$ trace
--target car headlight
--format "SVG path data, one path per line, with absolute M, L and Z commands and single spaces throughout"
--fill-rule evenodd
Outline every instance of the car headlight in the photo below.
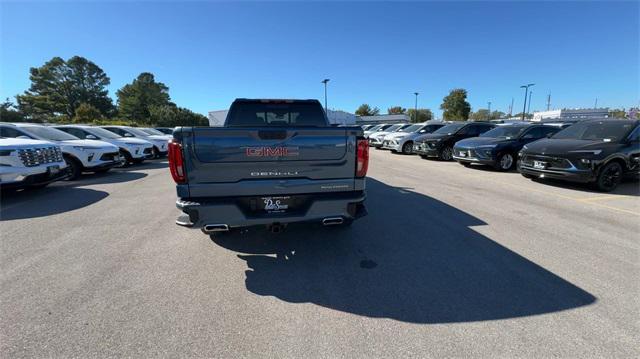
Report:
M 521 150 L 522 151 L 527 150 L 528 149 L 527 145 L 524 145 Z

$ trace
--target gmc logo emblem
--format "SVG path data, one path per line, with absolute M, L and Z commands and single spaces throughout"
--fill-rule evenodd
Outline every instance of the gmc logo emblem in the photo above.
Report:
M 299 155 L 298 148 L 278 147 L 248 147 L 244 149 L 247 157 L 278 157 L 297 156 Z

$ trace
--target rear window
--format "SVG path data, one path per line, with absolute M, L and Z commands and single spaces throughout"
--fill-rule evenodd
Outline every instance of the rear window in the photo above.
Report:
M 271 126 L 275 127 L 282 126 L 326 127 L 327 123 L 324 112 L 321 106 L 318 102 L 280 102 L 276 103 L 270 102 L 235 102 L 228 113 L 225 126 L 230 127 L 256 127 Z
M 226 127 L 252 127 L 271 126 L 275 127 L 282 126 L 295 126 L 326 127 L 327 124 L 322 107 L 319 102 L 235 102 L 231 107 L 227 116 Z

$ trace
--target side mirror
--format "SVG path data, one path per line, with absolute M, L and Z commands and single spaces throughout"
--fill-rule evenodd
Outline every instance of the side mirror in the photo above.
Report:
M 86 134 L 85 139 L 92 140 L 97 140 L 99 139 L 95 136 L 90 134 L 88 135 L 87 136 Z
M 133 137 L 133 135 L 127 132 L 125 132 L 124 135 L 124 137 Z
M 24 135 L 21 135 L 15 138 L 20 139 L 28 139 L 26 140 L 30 139 L 29 137 Z
M 424 130 L 420 130 L 419 133 L 424 133 L 427 131 L 423 129 Z

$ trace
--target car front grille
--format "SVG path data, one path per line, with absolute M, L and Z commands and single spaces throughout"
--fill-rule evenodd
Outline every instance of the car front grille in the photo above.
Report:
M 34 167 L 40 165 L 49 163 L 62 162 L 63 158 L 62 153 L 60 149 L 56 147 L 44 147 L 42 148 L 38 148 L 24 149 L 18 150 L 19 157 L 23 164 L 27 167 Z
M 113 152 L 111 153 L 104 153 L 100 158 L 101 161 L 114 161 L 115 157 L 116 157 L 120 154 L 117 152 Z
M 573 168 L 572 163 L 568 160 L 564 158 L 551 156 L 535 155 L 525 155 L 521 157 L 521 162 L 525 165 L 529 166 L 533 166 L 534 161 L 538 161 L 548 163 L 550 168 L 566 169 Z

